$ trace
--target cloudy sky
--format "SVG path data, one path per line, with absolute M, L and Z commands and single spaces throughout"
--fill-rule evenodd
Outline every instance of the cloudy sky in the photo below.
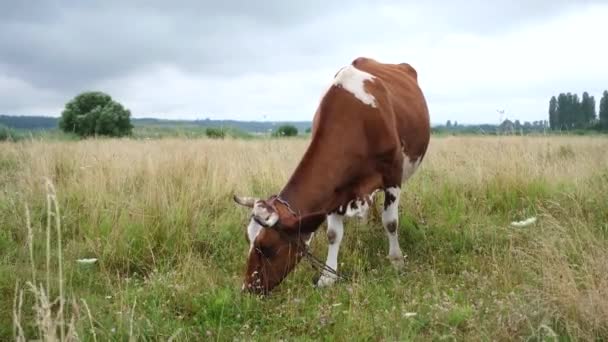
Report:
M 153 117 L 177 119 L 220 118 L 243 120 L 310 120 L 322 93 L 337 70 L 360 55 L 391 63 L 408 62 L 416 68 L 431 111 L 432 123 L 442 123 L 449 119 L 465 123 L 498 123 L 497 109 L 504 109 L 507 117 L 524 121 L 547 119 L 548 99 L 560 92 L 589 92 L 598 102 L 602 91 L 608 88 L 607 0 L 553 0 L 443 1 L 335 0 L 290 1 L 208 0 L 183 2 L 151 1 L 37 1 L 0 1 L 0 114 L 59 116 L 66 101 L 85 89 L 105 91 L 129 108 L 135 117 Z

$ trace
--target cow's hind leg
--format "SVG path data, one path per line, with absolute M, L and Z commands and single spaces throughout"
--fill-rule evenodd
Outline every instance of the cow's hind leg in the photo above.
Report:
M 338 254 L 343 235 L 343 216 L 336 213 L 333 213 L 327 216 L 327 227 L 328 251 L 326 265 L 337 271 L 338 269 Z M 317 286 L 322 287 L 332 285 L 336 280 L 336 276 L 328 272 L 324 271 L 323 272 L 317 283 Z
M 395 268 L 399 269 L 403 267 L 404 263 L 403 255 L 399 243 L 398 239 L 399 217 L 398 213 L 400 194 L 400 187 L 395 186 L 387 188 L 383 191 L 385 192 L 384 209 L 382 215 L 382 222 L 388 238 L 389 246 L 389 250 L 388 257 Z

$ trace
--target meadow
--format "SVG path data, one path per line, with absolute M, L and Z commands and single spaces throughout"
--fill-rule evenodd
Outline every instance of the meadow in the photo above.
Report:
M 248 247 L 244 232 L 249 212 L 231 202 L 233 193 L 266 197 L 279 191 L 307 147 L 307 138 L 283 139 L 224 140 L 172 138 L 145 140 L 123 139 L 92 139 L 80 141 L 52 141 L 38 138 L 0 144 L 0 340 L 20 340 L 54 336 L 91 341 L 301 340 L 357 341 L 362 340 L 608 340 L 608 140 L 604 137 L 507 136 L 481 137 L 432 136 L 428 156 L 404 188 L 401 199 L 399 237 L 403 252 L 407 255 L 405 269 L 396 272 L 386 258 L 388 244 L 377 214 L 365 221 L 347 220 L 340 256 L 341 269 L 353 278 L 326 289 L 314 289 L 311 281 L 317 272 L 304 262 L 269 297 L 259 298 L 239 292 Z M 313 253 L 324 260 L 326 252 L 325 223 L 312 242 Z M 537 221 L 525 227 L 514 227 L 510 223 L 535 217 Z M 375 207 L 382 208 L 381 195 Z

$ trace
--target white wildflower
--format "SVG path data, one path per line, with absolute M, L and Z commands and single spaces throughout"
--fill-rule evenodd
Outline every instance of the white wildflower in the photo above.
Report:
M 525 227 L 530 225 L 536 222 L 536 217 L 532 217 L 522 221 L 515 221 L 511 222 L 511 226 L 516 227 Z

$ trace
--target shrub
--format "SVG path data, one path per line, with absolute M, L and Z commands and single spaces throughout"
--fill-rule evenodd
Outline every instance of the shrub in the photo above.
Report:
M 273 132 L 273 136 L 281 137 L 285 136 L 287 137 L 292 136 L 296 136 L 298 135 L 298 131 L 296 127 L 291 125 L 283 125 L 279 127 Z
M 206 128 L 205 134 L 206 132 L 207 137 L 215 139 L 222 139 L 225 137 L 226 133 L 226 132 L 223 128 L 209 127 L 210 128 Z
M 75 133 L 82 137 L 97 135 L 104 135 L 118 137 L 132 134 L 133 127 L 130 121 L 130 111 L 114 100 L 108 95 L 102 92 L 84 92 L 75 97 L 74 99 L 67 103 L 60 119 L 59 126 L 64 132 L 70 132 Z
M 9 140 L 11 136 L 10 133 L 9 129 L 7 127 L 0 125 L 0 141 L 4 141 Z
M 14 130 L 10 128 L 3 125 L 0 125 L 0 141 L 14 141 L 19 139 L 20 137 Z

